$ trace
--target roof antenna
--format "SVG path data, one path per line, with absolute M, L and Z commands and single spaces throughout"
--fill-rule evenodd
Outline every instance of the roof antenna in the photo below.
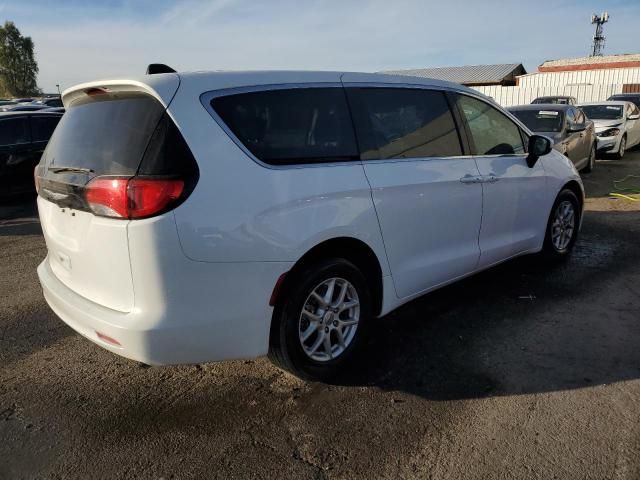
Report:
M 164 64 L 157 63 L 153 63 L 148 65 L 146 72 L 149 75 L 165 73 L 176 73 L 176 70 Z

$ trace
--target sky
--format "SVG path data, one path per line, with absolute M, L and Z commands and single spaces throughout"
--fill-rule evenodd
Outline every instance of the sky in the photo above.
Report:
M 45 92 L 55 92 L 57 83 L 63 89 L 84 81 L 142 75 L 149 63 L 165 63 L 178 70 L 296 69 L 370 71 L 495 63 L 523 63 L 530 72 L 546 59 L 583 56 L 588 54 L 594 30 L 590 22 L 590 14 L 607 10 L 611 19 L 605 26 L 606 44 L 605 53 L 640 53 L 640 0 L 531 0 L 527 1 L 467 0 L 188 0 L 179 1 L 159 0 L 0 0 L 0 19 L 14 21 L 24 35 L 33 37 L 40 70 L 38 80 Z

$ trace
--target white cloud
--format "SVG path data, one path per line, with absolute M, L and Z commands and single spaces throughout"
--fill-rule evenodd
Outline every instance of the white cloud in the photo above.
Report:
M 22 32 L 33 37 L 40 69 L 39 83 L 46 91 L 53 91 L 57 82 L 64 88 L 90 79 L 141 74 L 150 62 L 163 62 L 182 70 L 205 69 L 265 69 L 274 68 L 329 69 L 373 71 L 394 68 L 489 63 L 523 62 L 531 69 L 544 59 L 587 54 L 592 33 L 589 18 L 592 9 L 583 2 L 542 2 L 517 5 L 513 2 L 464 0 L 447 2 L 419 0 L 393 1 L 372 0 L 342 1 L 319 0 L 304 2 L 279 0 L 270 2 L 222 0 L 207 2 L 192 0 L 161 8 L 157 2 L 126 2 L 117 8 L 65 8 L 46 21 L 32 20 L 25 6 L 4 9 L 5 16 L 18 12 L 15 20 Z M 640 5 L 621 4 L 610 9 L 611 19 L 605 30 L 608 39 L 607 52 L 618 53 L 636 50 L 637 23 L 640 18 Z

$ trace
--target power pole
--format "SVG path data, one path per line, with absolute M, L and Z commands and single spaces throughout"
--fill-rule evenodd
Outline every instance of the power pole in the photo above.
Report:
M 592 51 L 591 56 L 602 56 L 605 44 L 605 37 L 603 33 L 603 25 L 608 22 L 609 18 L 608 12 L 603 12 L 601 15 L 593 14 L 591 18 L 591 24 L 595 24 L 596 28 L 595 33 L 593 39 Z

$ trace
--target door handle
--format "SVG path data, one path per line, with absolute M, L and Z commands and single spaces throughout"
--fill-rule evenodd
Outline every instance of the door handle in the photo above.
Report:
M 482 183 L 483 181 L 481 176 L 473 176 L 468 174 L 461 178 L 460 177 L 460 182 L 466 184 L 471 184 Z
M 485 175 L 483 179 L 483 183 L 494 183 L 498 181 L 499 179 L 499 177 L 494 174 L 488 174 L 490 175 Z
M 494 183 L 498 181 L 499 177 L 494 174 L 476 176 L 468 175 L 468 174 L 463 177 L 460 180 L 461 183 L 469 184 L 484 183 Z

